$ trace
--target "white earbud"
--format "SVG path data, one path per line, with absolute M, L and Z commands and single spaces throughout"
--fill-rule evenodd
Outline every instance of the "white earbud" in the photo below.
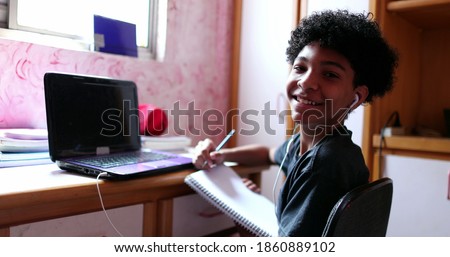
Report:
M 358 103 L 359 99 L 359 98 L 358 94 L 355 94 L 355 98 L 353 102 L 352 103 L 349 108 L 351 109 L 352 108 Z

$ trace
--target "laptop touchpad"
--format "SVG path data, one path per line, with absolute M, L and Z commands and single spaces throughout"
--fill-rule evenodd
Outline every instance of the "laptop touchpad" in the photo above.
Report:
M 147 167 L 159 168 L 163 168 L 168 166 L 172 166 L 176 164 L 176 163 L 169 160 L 164 160 L 154 162 L 156 161 L 145 163 L 140 164 Z

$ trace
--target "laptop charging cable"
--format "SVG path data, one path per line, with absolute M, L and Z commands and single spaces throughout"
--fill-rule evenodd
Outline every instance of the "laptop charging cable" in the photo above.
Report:
M 101 176 L 105 176 L 108 174 L 105 172 L 101 172 L 97 177 L 96 182 L 97 190 L 101 205 L 102 208 L 108 221 L 115 231 L 119 236 L 124 237 L 123 235 L 116 227 L 113 223 L 109 216 L 107 211 L 104 205 L 104 204 L 101 193 L 99 184 L 100 178 Z

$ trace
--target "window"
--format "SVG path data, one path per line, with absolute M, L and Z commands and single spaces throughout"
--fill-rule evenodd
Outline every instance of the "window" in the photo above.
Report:
M 88 50 L 94 49 L 93 14 L 136 24 L 136 37 L 140 58 L 161 58 L 164 51 L 167 16 L 167 0 L 135 0 L 131 1 L 115 0 L 12 0 L 0 0 L 0 26 L 6 27 L 9 31 L 1 34 L 18 35 L 16 31 L 25 31 L 34 33 L 34 37 L 29 34 L 23 37 L 38 39 L 45 35 L 54 43 L 56 38 L 63 41 L 58 47 L 73 48 Z
M 7 6 L 8 0 L 0 0 L 0 28 L 6 28 L 7 26 L 7 21 L 6 23 L 7 17 L 7 12 L 8 14 Z

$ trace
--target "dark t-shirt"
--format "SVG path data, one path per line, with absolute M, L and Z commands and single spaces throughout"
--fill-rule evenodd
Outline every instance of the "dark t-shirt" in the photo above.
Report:
M 279 224 L 279 236 L 321 236 L 332 208 L 343 195 L 352 189 L 368 182 L 369 174 L 360 147 L 354 144 L 351 139 L 351 131 L 343 127 L 324 138 L 313 148 L 299 156 L 300 136 L 295 135 L 282 168 L 286 175 L 286 179 L 277 201 L 277 216 Z M 280 165 L 286 153 L 287 141 L 278 148 L 275 154 L 275 162 Z

